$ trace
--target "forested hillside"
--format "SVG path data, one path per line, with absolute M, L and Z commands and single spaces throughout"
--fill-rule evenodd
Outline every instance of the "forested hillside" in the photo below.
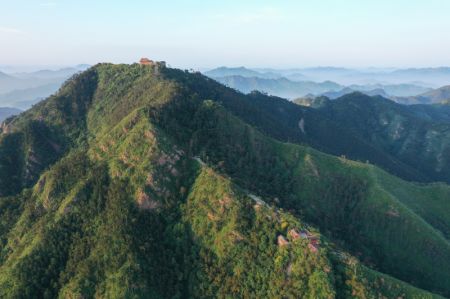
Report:
M 270 136 L 282 141 L 309 145 L 321 151 L 339 156 L 344 155 L 349 158 L 364 162 L 368 161 L 396 175 L 408 180 L 428 182 L 435 181 L 450 182 L 449 143 L 448 128 L 450 124 L 445 119 L 448 113 L 446 107 L 433 110 L 432 108 L 409 108 L 380 97 L 370 97 L 360 93 L 354 93 L 332 102 L 323 109 L 313 109 L 309 107 L 299 106 L 289 101 L 255 92 L 246 96 L 223 86 L 198 74 L 181 74 L 177 72 L 167 73 L 176 80 L 181 81 L 194 93 L 198 93 L 202 98 L 215 100 L 245 121 Z
M 335 126 L 336 121 L 324 112 L 260 94 L 243 95 L 201 75 L 155 66 L 100 64 L 69 80 L 58 93 L 2 125 L 0 146 L 0 298 L 190 298 L 232 297 L 257 298 L 438 298 L 450 295 L 450 187 L 444 183 L 420 184 L 400 179 L 369 163 L 364 158 L 404 177 L 418 177 L 420 172 L 415 163 L 400 162 L 401 157 L 383 149 L 344 127 Z M 323 153 L 319 150 L 357 157 L 364 163 Z
M 450 121 L 448 107 L 436 105 L 432 106 L 420 105 L 404 106 L 380 97 L 370 97 L 359 93 L 355 93 L 341 97 L 335 101 L 330 101 L 318 109 L 321 114 L 338 123 L 340 127 L 364 140 L 380 150 L 394 157 L 400 162 L 413 167 L 416 172 L 427 180 L 448 182 L 450 178 Z

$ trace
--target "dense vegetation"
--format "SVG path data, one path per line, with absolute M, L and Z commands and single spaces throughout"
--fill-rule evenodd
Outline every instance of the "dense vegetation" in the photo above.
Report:
M 241 94 L 205 78 L 199 74 L 185 75 L 170 71 L 166 75 L 181 82 L 192 92 L 204 99 L 211 99 L 220 103 L 234 114 L 266 134 L 282 141 L 309 145 L 321 151 L 339 156 L 344 155 L 351 159 L 364 162 L 368 161 L 403 179 L 426 182 L 437 181 L 450 182 L 450 165 L 447 160 L 449 147 L 448 122 L 444 121 L 447 113 L 445 107 L 435 107 L 435 111 L 400 105 L 380 97 L 371 97 L 358 93 L 348 95 L 327 105 L 322 110 L 296 105 L 289 101 L 255 92 L 247 96 Z M 435 120 L 431 119 L 435 116 L 439 117 Z
M 346 130 L 351 131 L 360 138 L 395 157 L 406 165 L 412 166 L 423 176 L 434 180 L 449 181 L 450 175 L 450 131 L 449 110 L 444 106 L 404 106 L 379 97 L 372 98 L 358 93 L 345 96 L 335 101 L 332 101 L 318 109 L 322 114 L 333 120 Z
M 279 142 L 292 138 L 295 142 L 307 142 L 298 128 L 298 111 L 321 119 L 316 112 L 260 94 L 242 95 L 200 75 L 166 68 L 101 64 L 68 81 L 58 93 L 16 118 L 8 120 L 0 137 L 0 269 L 0 298 L 183 298 L 187 297 L 318 298 L 437 298 L 450 295 L 450 247 L 448 239 L 450 232 L 450 188 L 444 184 L 421 185 L 401 180 L 372 165 L 327 155 L 306 146 Z M 289 231 L 310 231 L 315 241 L 305 237 L 295 238 Z M 323 133 L 329 121 L 323 118 Z M 291 117 L 282 119 L 276 111 Z M 297 128 L 288 126 L 295 121 Z M 277 243 L 280 238 L 288 244 Z

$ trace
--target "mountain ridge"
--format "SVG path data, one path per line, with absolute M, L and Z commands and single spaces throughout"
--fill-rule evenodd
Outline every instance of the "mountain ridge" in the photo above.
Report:
M 211 75 L 208 71 L 205 74 L 225 85 L 238 90 L 244 93 L 249 93 L 255 90 L 288 99 L 293 99 L 310 94 L 317 96 L 323 95 L 328 96 L 333 99 L 346 94 L 356 91 L 364 92 L 369 95 L 384 95 L 394 100 L 403 101 L 401 97 L 420 94 L 431 89 L 415 85 L 409 84 L 376 84 L 356 85 L 354 84 L 346 86 L 328 80 L 320 81 L 314 81 L 307 78 L 300 80 L 292 80 L 282 76 L 276 77 L 265 76 L 262 74 L 230 74 L 222 76 L 217 76 Z
M 449 100 L 450 98 L 450 85 L 447 85 L 418 95 L 414 97 L 400 98 L 396 99 L 401 103 L 410 104 L 438 104 Z

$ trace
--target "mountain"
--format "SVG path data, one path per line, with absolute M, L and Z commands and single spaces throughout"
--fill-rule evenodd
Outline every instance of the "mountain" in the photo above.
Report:
M 244 297 L 267 298 L 439 298 L 450 295 L 450 225 L 449 186 L 443 183 L 421 184 L 405 181 L 373 165 L 323 153 L 309 146 L 322 143 L 317 132 L 329 132 L 326 144 L 332 146 L 337 138 L 349 138 L 352 148 L 367 144 L 353 132 L 340 131 L 328 117 L 331 111 L 304 107 L 259 93 L 241 94 L 200 74 L 156 66 L 100 64 L 68 80 L 56 94 L 3 124 L 0 140 L 0 298 L 95 298 Z
M 307 78 L 315 82 L 320 82 L 326 80 L 340 80 L 341 78 L 358 76 L 360 73 L 359 71 L 347 68 L 335 67 L 313 67 L 309 68 L 304 68 L 296 70 L 291 71 L 286 74 L 287 78 L 294 79 L 296 73 L 300 73 Z
M 1 72 L 0 73 L 0 93 L 11 90 L 11 88 L 14 88 L 19 85 L 20 80 L 14 77 Z
M 2 72 L 0 72 L 0 80 L 7 79 L 13 79 L 11 77 L 6 74 Z
M 357 144 L 353 146 L 354 152 L 347 151 L 335 152 L 336 148 L 325 151 L 336 154 L 343 154 L 362 161 L 368 160 L 404 178 L 422 181 L 444 181 L 449 182 L 450 174 L 450 162 L 447 158 L 450 147 L 450 136 L 448 132 L 450 127 L 448 106 L 430 106 L 420 105 L 404 106 L 380 97 L 370 97 L 361 93 L 353 93 L 321 105 L 317 110 L 322 116 L 333 122 L 348 134 L 351 134 L 371 147 L 361 146 L 364 150 L 356 152 Z M 383 153 L 383 158 L 372 158 L 365 154 L 369 151 Z M 341 137 L 340 140 L 346 139 L 348 137 Z
M 205 72 L 205 76 L 206 75 L 210 77 L 222 77 L 237 76 L 253 78 L 253 77 L 269 79 L 274 79 L 282 77 L 276 73 L 272 72 L 261 72 L 253 70 L 243 67 L 232 68 L 228 67 L 219 67 Z
M 435 104 L 431 105 L 425 104 L 411 105 L 409 108 L 411 111 L 421 118 L 429 121 L 438 123 L 439 122 L 450 122 L 450 105 L 443 103 L 441 104 Z
M 385 84 L 350 85 L 346 87 L 331 81 L 318 82 L 310 81 L 293 81 L 284 77 L 270 78 L 265 77 L 264 74 L 259 73 L 246 69 L 239 68 L 238 70 L 226 68 L 223 72 L 221 67 L 212 72 L 205 74 L 223 84 L 240 91 L 246 93 L 256 90 L 280 97 L 291 99 L 304 96 L 309 94 L 326 96 L 333 99 L 355 91 L 360 91 L 370 95 L 382 95 L 396 100 L 398 97 L 407 96 L 412 96 L 429 91 L 431 89 L 411 84 L 394 84 L 396 85 Z M 240 73 L 244 75 L 237 75 Z
M 88 66 L 84 65 L 56 70 L 44 70 L 28 73 L 17 73 L 8 75 L 0 73 L 0 102 L 2 105 L 6 105 L 22 109 L 28 109 L 33 104 L 57 91 L 63 82 L 76 73 L 83 70 Z
M 381 90 L 389 97 L 393 98 L 397 97 L 414 96 L 426 92 L 430 91 L 432 89 L 412 84 L 407 84 L 404 83 L 400 84 L 379 84 L 357 85 L 353 85 L 349 86 L 356 91 L 364 92 L 369 95 L 377 95 L 377 94 L 373 93 L 372 94 L 368 94 L 368 92 L 376 90 Z M 384 94 L 378 94 L 379 96 Z
M 356 69 L 336 67 L 314 67 L 310 68 L 273 69 L 270 68 L 254 69 L 255 71 L 273 73 L 293 81 L 306 81 L 321 82 L 329 80 L 345 86 L 360 85 L 399 85 L 406 84 L 424 88 L 434 88 L 449 84 L 450 80 L 450 75 L 449 68 L 444 67 L 438 68 L 399 69 L 391 68 L 374 68 Z M 418 94 L 408 94 L 408 96 L 416 95 Z
M 408 82 L 418 81 L 426 83 L 431 85 L 438 86 L 448 85 L 450 82 L 450 67 L 439 67 L 437 68 L 421 68 L 401 69 L 393 71 L 389 75 L 390 79 L 398 81 Z
M 312 81 L 312 79 L 311 78 L 306 76 L 298 70 L 285 70 L 273 69 L 267 68 L 269 69 L 262 68 L 264 69 L 255 69 L 253 70 L 260 72 L 258 73 L 271 74 L 273 79 L 280 78 L 284 77 L 292 81 Z M 257 76 L 258 77 L 263 77 L 257 74 L 256 73 L 253 77 Z M 320 80 L 322 81 L 326 81 L 329 79 L 324 79 L 326 80 Z
M 33 72 L 23 73 L 15 73 L 13 74 L 15 77 L 24 79 L 25 78 L 30 78 L 49 79 L 68 78 L 74 74 L 78 72 L 86 70 L 90 66 L 88 65 L 77 65 L 79 66 L 72 67 L 68 67 L 55 70 L 41 70 Z
M 406 97 L 423 93 L 431 91 L 429 90 L 431 89 L 411 84 L 398 84 L 394 85 L 372 84 L 366 85 L 351 85 L 342 89 L 338 91 L 332 91 L 321 94 L 322 96 L 326 96 L 331 99 L 335 99 L 344 95 L 349 94 L 355 92 L 361 92 L 367 95 L 372 96 L 377 96 L 377 95 L 394 100 L 394 101 L 401 102 L 401 97 Z
M 255 91 L 248 96 L 259 104 L 258 110 L 264 115 L 262 119 L 255 119 L 247 110 L 230 108 L 234 113 L 242 117 L 248 122 L 257 127 L 265 133 L 285 141 L 300 143 L 306 143 L 322 151 L 338 156 L 342 155 L 361 161 L 369 161 L 396 175 L 408 180 L 423 181 L 442 181 L 449 182 L 449 177 L 450 166 L 447 159 L 448 141 L 447 125 L 423 119 L 419 119 L 403 106 L 382 98 L 374 99 L 362 94 L 356 94 L 358 109 L 353 109 L 354 102 L 347 106 L 346 101 L 338 101 L 337 106 L 344 104 L 344 113 L 337 119 L 326 110 L 308 109 L 278 98 L 265 96 Z M 374 125 L 370 123 L 365 124 L 354 122 L 347 127 L 342 125 L 355 116 L 351 113 L 361 113 L 365 120 L 371 120 L 376 122 L 379 135 L 372 137 L 371 129 Z M 379 108 L 384 114 L 377 114 L 378 119 L 374 120 L 370 117 L 370 113 L 377 112 Z M 299 130 L 299 124 L 303 120 L 305 130 Z M 365 107 L 365 104 L 375 104 L 380 107 Z M 428 154 L 419 154 L 422 149 Z
M 336 99 L 345 95 L 353 93 L 359 91 L 353 89 L 349 87 L 346 87 L 341 90 L 337 91 L 332 91 L 326 92 L 321 94 L 321 96 L 324 96 L 330 99 Z M 377 88 L 379 89 L 368 90 L 363 92 L 365 94 L 371 96 L 377 96 L 377 95 L 381 96 L 386 97 L 386 98 L 390 96 L 381 88 Z
M 443 102 L 450 100 L 450 85 L 448 85 L 421 94 L 417 96 L 413 97 L 396 98 L 395 100 L 401 103 L 408 104 L 435 104 Z
M 325 92 L 337 90 L 341 88 L 341 86 L 333 82 L 328 81 L 320 83 L 310 82 L 297 82 L 291 81 L 285 78 L 271 79 L 267 79 L 256 77 L 228 76 L 226 77 L 214 77 L 215 80 L 225 85 L 245 93 L 249 93 L 255 90 L 261 91 L 273 95 L 286 98 L 294 98 L 310 94 L 320 94 Z
M 55 79 L 26 78 L 22 78 L 24 79 L 19 78 L 9 75 L 3 75 L 5 76 L 0 76 L 0 94 L 8 93 L 9 92 L 20 89 L 23 89 L 36 87 L 47 84 Z M 65 79 L 61 79 L 62 82 Z
M 429 103 L 439 103 L 445 101 L 450 100 L 450 84 L 446 86 L 442 87 L 419 95 L 419 97 L 427 98 Z
M 20 110 L 15 108 L 4 107 L 0 107 L 0 122 L 4 121 L 7 118 L 11 116 L 19 114 L 19 113 L 23 111 Z
M 450 81 L 450 68 L 447 67 L 433 68 L 399 69 L 381 69 L 377 68 L 361 69 L 355 69 L 328 67 L 321 67 L 317 68 L 311 68 L 291 70 L 280 70 L 279 73 L 288 78 L 290 73 L 301 73 L 310 80 L 315 81 L 331 80 L 340 84 L 348 86 L 353 85 L 370 85 L 377 84 L 390 85 L 409 84 L 428 88 L 448 85 Z
M 60 88 L 62 82 L 57 82 L 35 87 L 26 89 L 16 90 L 4 94 L 0 94 L 0 102 L 5 104 L 12 105 L 21 109 L 25 110 L 31 107 L 32 105 L 54 93 Z

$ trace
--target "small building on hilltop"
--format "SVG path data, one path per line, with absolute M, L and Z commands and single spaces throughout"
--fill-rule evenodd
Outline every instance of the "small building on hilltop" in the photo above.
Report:
M 140 64 L 143 65 L 153 65 L 155 64 L 154 61 L 147 58 L 141 58 L 140 60 Z
M 141 58 L 139 62 L 141 64 L 139 65 L 151 66 L 155 66 L 159 68 L 159 69 L 166 68 L 166 62 L 164 61 L 154 61 L 147 58 Z

